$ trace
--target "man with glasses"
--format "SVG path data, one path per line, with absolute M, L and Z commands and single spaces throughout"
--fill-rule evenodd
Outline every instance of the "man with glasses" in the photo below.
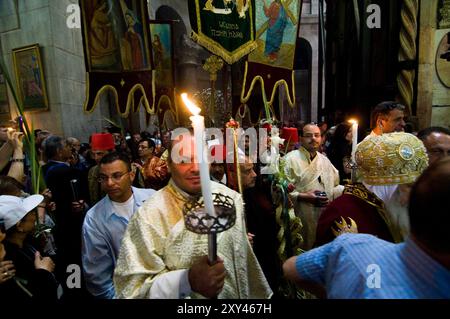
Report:
M 103 190 L 107 195 L 88 211 L 83 224 L 82 237 L 83 241 L 82 248 L 82 262 L 88 291 L 95 297 L 105 299 L 113 299 L 115 292 L 112 278 L 122 238 L 129 220 L 134 213 L 155 191 L 151 189 L 140 189 L 131 187 L 135 174 L 131 169 L 131 164 L 127 156 L 118 152 L 113 152 L 106 155 L 100 160 L 98 182 Z
M 322 142 L 322 138 L 320 128 L 315 124 L 311 123 L 304 126 L 300 132 L 301 147 L 289 153 L 284 157 L 286 178 L 295 186 L 295 190 L 290 193 L 291 198 L 294 203 L 294 208 L 297 216 L 301 218 L 303 225 L 301 232 L 303 239 L 302 249 L 307 250 L 311 249 L 315 240 L 317 223 L 322 210 L 331 201 L 338 197 L 342 192 L 343 186 L 339 185 L 339 172 L 326 157 L 318 151 Z
M 405 116 L 404 112 L 405 108 L 402 104 L 396 102 L 390 101 L 380 102 L 372 111 L 371 114 L 371 123 L 372 133 L 368 136 L 376 136 L 385 133 L 399 132 L 403 132 L 406 124 L 405 121 Z
M 420 131 L 417 136 L 424 144 L 427 150 L 430 165 L 445 157 L 450 156 L 450 130 L 446 128 L 442 127 L 430 127 Z
M 285 276 L 297 284 L 302 288 L 319 296 L 334 299 L 450 299 L 450 213 L 450 201 L 441 199 L 448 199 L 450 195 L 450 157 L 437 162 L 422 173 L 412 188 L 408 206 L 409 219 L 411 227 L 411 235 L 404 243 L 396 244 L 385 241 L 372 235 L 344 233 L 331 242 L 311 251 L 288 259 L 283 266 Z

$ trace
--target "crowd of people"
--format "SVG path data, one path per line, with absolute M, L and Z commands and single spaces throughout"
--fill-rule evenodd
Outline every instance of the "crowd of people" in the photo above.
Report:
M 414 134 L 405 133 L 404 106 L 394 102 L 382 102 L 371 113 L 371 133 L 359 143 L 352 160 L 352 127 L 344 121 L 329 129 L 309 122 L 299 129 L 283 128 L 280 133 L 285 140 L 279 167 L 287 185 L 284 203 L 274 188 L 274 177 L 263 173 L 264 164 L 254 160 L 246 146 L 235 154 L 240 163 L 227 163 L 226 145 L 216 145 L 212 154 L 216 160 L 210 166 L 212 192 L 232 200 L 236 213 L 235 226 L 217 235 L 217 263 L 208 261 L 208 237 L 188 230 L 185 225 L 184 207 L 201 196 L 201 181 L 194 139 L 171 138 L 170 132 L 152 135 L 146 132 L 126 134 L 115 128 L 92 134 L 88 143 L 82 143 L 75 137 L 64 138 L 45 130 L 35 130 L 35 150 L 41 171 L 41 194 L 33 194 L 29 176 L 31 155 L 23 150 L 23 134 L 11 128 L 0 128 L 0 167 L 3 171 L 0 177 L 0 299 L 14 299 L 167 298 L 314 298 L 450 298 L 450 240 L 447 229 L 450 225 L 450 131 L 442 127 L 430 127 Z M 298 221 L 298 234 L 279 223 L 292 210 L 291 222 Z M 372 267 L 383 268 L 381 276 L 368 285 Z M 183 161 L 173 161 L 172 154 L 176 150 Z M 262 127 L 271 130 L 266 122 Z

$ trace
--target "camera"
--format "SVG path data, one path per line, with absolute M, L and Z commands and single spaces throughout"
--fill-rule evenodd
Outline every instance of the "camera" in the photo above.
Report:
M 327 197 L 327 196 L 326 192 L 316 191 L 315 194 L 316 196 L 321 197 Z

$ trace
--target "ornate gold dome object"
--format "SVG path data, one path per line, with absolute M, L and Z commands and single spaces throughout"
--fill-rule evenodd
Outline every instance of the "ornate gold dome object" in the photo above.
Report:
M 400 132 L 398 133 L 390 133 L 372 137 L 366 139 L 358 145 L 356 153 L 356 160 L 359 172 L 365 182 L 372 185 L 387 185 L 411 183 L 423 172 L 428 165 L 428 158 L 426 150 L 422 142 L 412 134 Z

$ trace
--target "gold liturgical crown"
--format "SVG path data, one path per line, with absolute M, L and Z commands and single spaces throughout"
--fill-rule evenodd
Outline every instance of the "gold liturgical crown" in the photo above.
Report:
M 411 134 L 402 132 L 400 133 L 392 133 L 384 134 L 367 138 L 358 145 L 356 153 L 356 160 L 360 174 L 366 183 L 372 185 L 386 185 L 412 183 L 425 169 L 428 165 L 428 157 L 424 145 L 418 138 Z

